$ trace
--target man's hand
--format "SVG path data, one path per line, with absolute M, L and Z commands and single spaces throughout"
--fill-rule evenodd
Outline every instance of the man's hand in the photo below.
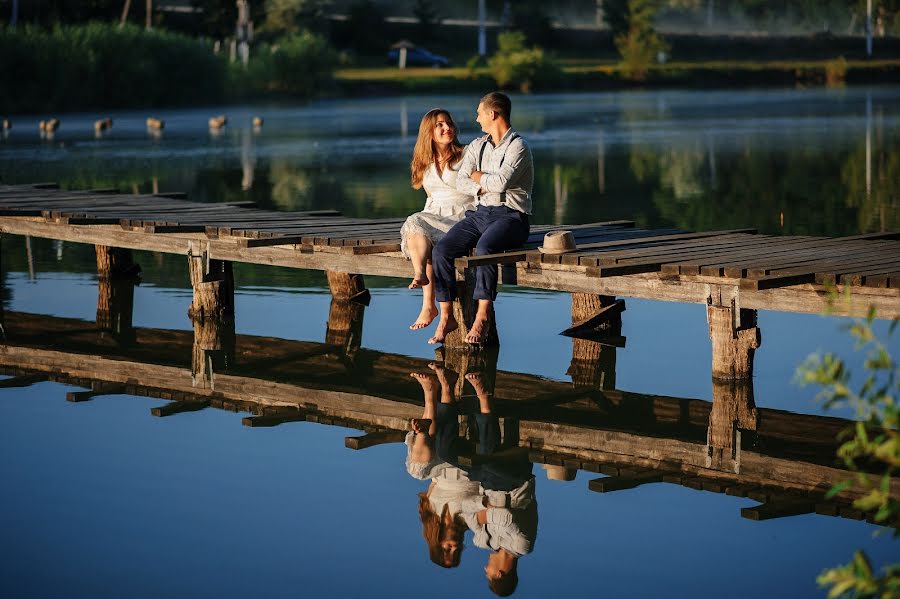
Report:
M 471 179 L 476 183 L 480 184 L 481 180 L 482 177 L 484 173 L 480 171 L 473 171 L 471 175 Z

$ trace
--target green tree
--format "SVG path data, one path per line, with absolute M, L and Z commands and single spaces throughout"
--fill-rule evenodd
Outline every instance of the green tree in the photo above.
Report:
M 498 36 L 498 50 L 488 61 L 488 67 L 498 86 L 502 88 L 516 86 L 523 92 L 529 92 L 536 86 L 544 85 L 556 80 L 559 75 L 559 70 L 539 47 L 525 47 L 525 35 L 520 32 L 514 31 L 502 33 Z
M 659 53 L 668 51 L 668 46 L 658 35 L 654 29 L 653 22 L 655 16 L 661 5 L 661 0 L 627 0 L 626 5 L 625 21 L 627 25 L 626 31 L 614 36 L 614 42 L 622 58 L 621 66 L 623 74 L 629 79 L 638 80 L 644 79 L 650 67 L 656 60 Z
M 304 30 L 319 31 L 324 29 L 324 20 L 325 10 L 331 2 L 327 0 L 266 0 L 265 7 L 265 18 L 262 29 L 267 33 L 274 35 L 296 34 Z

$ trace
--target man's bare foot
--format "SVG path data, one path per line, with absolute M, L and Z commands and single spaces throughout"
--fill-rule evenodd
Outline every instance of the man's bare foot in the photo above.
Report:
M 423 307 L 417 319 L 413 324 L 409 326 L 410 330 L 419 330 L 428 327 L 438 315 L 439 313 L 436 307 L 431 306 L 429 307 Z
M 483 342 L 488 323 L 486 318 L 478 318 L 477 316 L 471 327 L 468 334 L 465 339 L 465 342 L 471 344 L 480 344 Z
M 410 420 L 410 426 L 412 431 L 419 434 L 427 434 L 432 423 L 432 419 L 419 418 L 415 418 Z
M 478 395 L 486 394 L 486 390 L 484 386 L 482 374 L 477 372 L 473 372 L 465 375 L 466 380 L 470 382 L 476 393 Z
M 410 289 L 414 289 L 426 286 L 430 283 L 429 279 L 424 275 L 415 275 L 408 287 Z
M 428 344 L 436 344 L 443 343 L 447 335 L 454 331 L 458 328 L 458 323 L 452 315 L 445 318 L 442 317 L 438 325 L 434 336 L 429 339 Z
M 447 369 L 444 365 L 437 363 L 430 363 L 428 367 L 433 370 L 443 390 L 447 389 L 453 390 L 458 379 L 458 374 L 455 370 Z

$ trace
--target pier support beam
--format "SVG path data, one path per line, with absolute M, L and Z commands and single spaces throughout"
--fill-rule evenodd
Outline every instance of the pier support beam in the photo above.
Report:
M 567 372 L 572 378 L 573 384 L 577 387 L 586 387 L 604 390 L 615 389 L 616 379 L 616 348 L 591 338 L 573 337 L 572 360 Z M 621 338 L 621 313 L 624 309 L 624 301 L 620 305 L 614 297 L 582 293 L 572 293 L 572 320 L 573 328 L 592 319 L 599 314 L 608 314 L 606 318 L 597 323 L 596 329 L 602 328 L 602 336 L 595 339 Z
M 733 306 L 710 306 L 706 307 L 712 348 L 712 376 L 714 380 L 744 380 L 752 378 L 754 351 L 760 346 L 761 340 L 760 331 L 756 325 L 757 319 L 756 310 L 737 309 Z
M 137 276 L 140 272 L 140 266 L 134 262 L 131 249 L 113 247 L 102 245 L 95 245 L 98 278 L 127 278 Z
M 193 300 L 188 312 L 189 318 L 202 320 L 209 319 L 223 319 L 233 317 L 234 313 L 234 281 L 231 261 L 209 259 L 206 251 L 192 243 L 188 256 L 188 260 L 191 284 L 193 289 Z
M 330 291 L 334 299 L 345 301 L 353 301 L 362 305 L 368 305 L 370 298 L 370 291 L 366 289 L 363 276 L 359 274 L 329 271 L 325 271 Z
M 456 293 L 457 298 L 453 303 L 454 317 L 459 325 L 458 329 L 447 335 L 443 344 L 445 347 L 456 350 L 467 350 L 475 347 L 466 343 L 465 339 L 475 319 L 479 302 L 471 297 L 475 287 L 475 267 L 465 269 L 461 275 L 457 270 Z M 499 337 L 497 331 L 495 314 L 492 302 L 489 314 L 487 326 L 480 347 L 499 347 Z
M 113 247 L 102 245 L 95 245 L 98 280 L 98 298 L 96 316 L 97 327 L 102 332 L 109 332 L 118 343 L 127 344 L 133 343 L 135 339 L 135 332 L 132 324 L 134 289 L 141 267 L 135 263 L 131 249 Z

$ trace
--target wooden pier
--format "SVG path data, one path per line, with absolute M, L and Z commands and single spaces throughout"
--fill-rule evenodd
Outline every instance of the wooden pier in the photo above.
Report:
M 850 476 L 835 456 L 838 432 L 853 424 L 838 418 L 804 415 L 756 406 L 751 381 L 713 384 L 713 401 L 640 394 L 614 389 L 615 350 L 596 366 L 606 371 L 605 378 L 584 378 L 573 356 L 572 382 L 553 381 L 526 374 L 498 371 L 489 356 L 454 366 L 459 372 L 478 371 L 491 386 L 493 411 L 500 417 L 506 441 L 513 440 L 555 480 L 573 480 L 577 471 L 606 475 L 589 481 L 589 490 L 605 493 L 663 482 L 709 492 L 749 497 L 761 505 L 741 509 L 742 517 L 764 519 L 814 512 L 856 519 L 872 517 L 851 507 L 856 494 L 848 489 L 831 501 L 824 498 L 831 485 Z M 49 380 L 86 389 L 66 393 L 66 399 L 77 403 L 120 394 L 155 397 L 170 402 L 150 409 L 152 416 L 167 417 L 213 407 L 249 414 L 242 421 L 249 427 L 269 427 L 297 421 L 356 428 L 368 434 L 347 437 L 346 445 L 353 450 L 402 441 L 410 418 L 421 416 L 423 401 L 420 386 L 409 377 L 409 372 L 428 372 L 426 360 L 356 348 L 350 356 L 342 345 L 239 335 L 211 350 L 203 331 L 135 329 L 124 344 L 99 324 L 79 320 L 12 312 L 5 314 L 6 339 L 0 347 L 0 373 L 12 376 L 0 381 L 0 387 L 26 386 Z M 475 400 L 461 375 L 456 393 L 463 405 Z M 892 480 L 892 491 L 900 496 L 900 480 Z M 460 434 L 467 434 L 465 415 L 460 420 Z
M 829 290 L 846 284 L 852 291 L 850 302 L 839 301 L 830 308 L 832 314 L 864 315 L 873 307 L 878 318 L 900 318 L 900 233 L 886 232 L 840 238 L 767 236 L 744 230 L 694 232 L 638 229 L 628 220 L 575 225 L 534 226 L 524 249 L 497 255 L 462 257 L 457 262 L 461 328 L 446 339 L 447 349 L 465 348 L 464 337 L 473 314 L 467 291 L 477 265 L 500 263 L 503 282 L 532 288 L 557 290 L 573 294 L 573 334 L 596 339 L 597 329 L 621 318 L 622 305 L 611 311 L 618 298 L 644 298 L 706 305 L 713 350 L 712 374 L 715 379 L 746 379 L 752 370 L 752 355 L 761 342 L 755 314 L 759 309 L 820 314 L 828 309 Z M 400 252 L 399 229 L 404 219 L 349 219 L 331 211 L 279 212 L 260 210 L 242 203 L 206 204 L 186 201 L 182 194 L 137 195 L 117 193 L 113 190 L 67 191 L 50 184 L 0 186 L 0 232 L 96 245 L 100 281 L 121 279 L 137 272 L 129 251 L 142 250 L 186 255 L 194 297 L 189 314 L 197 321 L 232 317 L 234 285 L 231 263 L 242 262 L 327 271 L 330 290 L 338 304 L 333 304 L 335 336 L 344 334 L 361 321 L 362 309 L 339 302 L 367 303 L 364 275 L 411 277 L 411 265 Z M 547 230 L 568 228 L 574 232 L 578 251 L 561 255 L 542 254 L 536 250 Z M 118 287 L 108 284 L 108 296 Z

